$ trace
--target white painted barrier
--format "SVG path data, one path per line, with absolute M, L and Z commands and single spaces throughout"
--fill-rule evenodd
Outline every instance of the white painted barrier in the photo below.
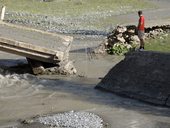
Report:
M 5 12 L 6 6 L 2 6 L 1 13 L 0 21 L 1 19 L 3 21 L 5 16 Z

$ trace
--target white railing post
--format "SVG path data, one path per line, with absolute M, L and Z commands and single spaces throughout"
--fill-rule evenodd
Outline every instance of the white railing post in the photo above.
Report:
M 4 21 L 2 20 L 4 20 L 5 12 L 5 8 L 7 7 L 3 6 L 2 5 L 1 14 L 0 20 Z

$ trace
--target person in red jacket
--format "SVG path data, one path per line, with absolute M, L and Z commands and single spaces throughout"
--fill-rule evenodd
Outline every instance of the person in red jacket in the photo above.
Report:
M 138 36 L 140 40 L 140 46 L 139 50 L 144 50 L 144 38 L 145 32 L 144 34 L 145 28 L 145 19 L 143 15 L 142 11 L 138 11 L 139 18 L 138 27 Z

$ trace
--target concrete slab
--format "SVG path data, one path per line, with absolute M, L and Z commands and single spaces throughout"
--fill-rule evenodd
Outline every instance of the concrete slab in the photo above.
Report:
M 0 22 L 0 37 L 16 40 L 21 42 L 25 42 L 33 45 L 42 46 L 49 49 L 54 50 L 63 51 L 67 50 L 68 45 L 73 41 L 73 37 L 55 33 L 51 33 L 35 29 L 22 26 L 15 25 L 6 23 L 4 22 Z

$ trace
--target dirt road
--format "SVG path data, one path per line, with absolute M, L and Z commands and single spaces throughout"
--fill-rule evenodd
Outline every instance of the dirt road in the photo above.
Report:
M 170 7 L 170 2 L 167 0 L 150 0 L 148 1 L 153 2 L 153 4 L 157 5 L 158 8 L 157 9 L 145 10 L 143 11 L 146 21 L 146 27 L 155 25 L 170 24 L 170 10 L 169 5 Z M 137 22 L 138 18 L 137 11 L 136 12 L 127 14 L 120 15 L 114 16 L 115 21 L 118 21 L 117 24 L 122 25 L 122 24 L 125 25 L 133 24 L 137 25 L 138 21 Z

